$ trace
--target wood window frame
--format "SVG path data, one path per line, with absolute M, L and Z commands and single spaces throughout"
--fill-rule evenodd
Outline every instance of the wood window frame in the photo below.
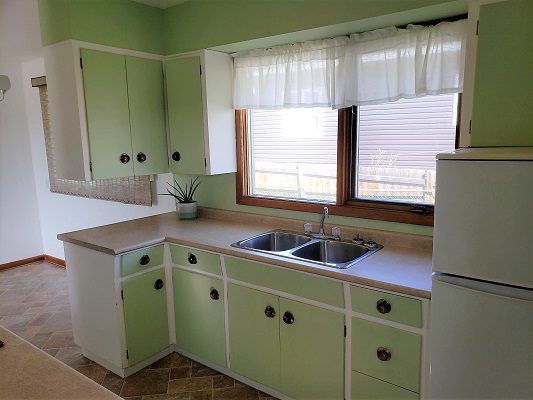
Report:
M 424 206 L 413 204 L 403 204 L 371 200 L 351 199 L 350 196 L 352 177 L 350 176 L 353 169 L 350 164 L 355 161 L 351 146 L 352 136 L 356 134 L 355 120 L 356 116 L 355 107 L 351 107 L 338 110 L 337 168 L 337 177 L 336 200 L 335 204 L 309 201 L 303 201 L 284 199 L 277 199 L 251 196 L 249 192 L 249 155 L 248 126 L 248 110 L 235 110 L 237 153 L 236 196 L 236 203 L 242 205 L 318 213 L 322 213 L 324 206 L 328 207 L 330 214 L 342 216 L 429 226 L 434 226 L 434 207 L 430 205 Z M 457 143 L 460 115 L 458 111 L 458 121 L 456 131 L 456 148 Z M 458 109 L 461 110 L 461 94 L 459 94 Z

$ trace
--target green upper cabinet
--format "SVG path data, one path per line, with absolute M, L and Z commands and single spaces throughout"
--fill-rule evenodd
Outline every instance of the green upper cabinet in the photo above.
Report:
M 218 279 L 179 269 L 173 268 L 173 283 L 176 341 L 177 348 L 187 351 L 221 366 L 226 366 L 225 340 L 224 295 L 223 281 Z
M 156 354 L 169 346 L 169 337 L 165 272 L 164 267 L 156 270 L 126 279 L 122 283 L 122 289 L 126 343 L 128 354 L 128 366 L 131 366 Z
M 123 162 L 125 157 L 130 158 L 132 153 L 129 116 L 128 97 L 125 57 L 121 55 L 86 49 L 81 49 L 81 56 L 83 68 L 83 81 L 85 97 L 87 125 L 93 179 L 101 179 L 130 176 L 134 176 L 133 162 Z
M 201 69 L 200 56 L 174 59 L 167 62 L 165 68 L 167 87 L 171 154 L 172 158 L 171 169 L 174 174 L 205 174 L 206 162 L 204 136 L 204 126 L 202 96 Z
M 168 172 L 168 157 L 165 118 L 164 83 L 162 62 L 154 59 L 147 59 L 111 52 L 83 48 L 76 42 L 68 41 L 44 48 L 45 62 L 49 100 L 49 110 L 52 139 L 54 143 L 54 160 L 57 176 L 64 179 L 87 181 L 130 176 L 149 175 Z
M 530 75 L 533 70 L 533 2 L 529 0 L 512 0 L 480 6 L 472 116 L 471 123 L 471 146 L 533 146 L 533 80 Z
M 205 50 L 174 57 L 165 62 L 166 87 L 170 138 L 171 169 L 174 174 L 214 175 L 236 171 L 234 112 L 232 108 L 232 63 L 230 55 L 213 51 Z
M 135 175 L 149 175 L 168 172 L 167 134 L 166 136 L 164 97 L 163 89 L 164 85 L 162 65 L 161 61 L 126 56 L 126 67 L 128 86 L 129 110 L 133 162 Z

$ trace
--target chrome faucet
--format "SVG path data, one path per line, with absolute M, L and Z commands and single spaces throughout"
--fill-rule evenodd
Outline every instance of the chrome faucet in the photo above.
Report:
M 325 218 L 329 217 L 329 212 L 328 207 L 324 207 L 320 222 L 319 233 L 319 235 L 324 235 L 324 222 Z

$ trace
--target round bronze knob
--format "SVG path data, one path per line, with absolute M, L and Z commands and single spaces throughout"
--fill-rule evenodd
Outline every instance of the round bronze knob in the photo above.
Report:
M 146 254 L 142 256 L 139 260 L 140 265 L 147 265 L 150 261 L 150 257 Z
M 392 307 L 390 303 L 386 300 L 385 299 L 381 299 L 377 301 L 376 306 L 377 311 L 382 314 L 386 314 L 390 312 L 391 312 Z
M 294 323 L 295 321 L 294 315 L 291 312 L 287 311 L 286 311 L 283 316 L 283 321 L 287 324 L 289 325 Z
M 124 153 L 120 155 L 119 159 L 121 163 L 125 164 L 129 162 L 130 160 L 130 156 L 128 154 Z
M 181 157 L 180 153 L 177 151 L 176 151 L 172 153 L 172 156 L 171 156 L 174 161 L 180 161 Z
M 219 293 L 215 288 L 211 288 L 210 294 L 209 294 L 211 299 L 214 300 L 218 300 L 219 298 Z
M 391 358 L 391 351 L 387 348 L 383 347 L 379 347 L 376 352 L 378 359 L 382 361 L 389 361 Z
M 197 259 L 195 255 L 193 254 L 189 254 L 188 258 L 188 262 L 191 264 L 197 264 Z
M 265 312 L 266 317 L 270 318 L 274 318 L 276 315 L 275 309 L 271 306 L 267 306 L 265 309 L 264 314 Z
M 164 287 L 164 283 L 162 279 L 157 279 L 155 283 L 154 284 L 154 288 L 157 290 L 159 290 L 163 288 Z
M 146 161 L 147 157 L 144 153 L 141 152 L 137 154 L 137 158 L 136 156 L 138 162 L 142 163 L 142 162 Z

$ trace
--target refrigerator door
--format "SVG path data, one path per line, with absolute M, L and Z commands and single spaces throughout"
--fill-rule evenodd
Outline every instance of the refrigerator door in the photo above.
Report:
M 431 307 L 431 338 L 430 399 L 533 399 L 533 291 L 435 274 L 433 280 Z
M 433 260 L 433 271 L 529 288 L 533 288 L 533 161 L 499 161 L 445 160 L 439 159 L 437 163 L 437 176 Z

